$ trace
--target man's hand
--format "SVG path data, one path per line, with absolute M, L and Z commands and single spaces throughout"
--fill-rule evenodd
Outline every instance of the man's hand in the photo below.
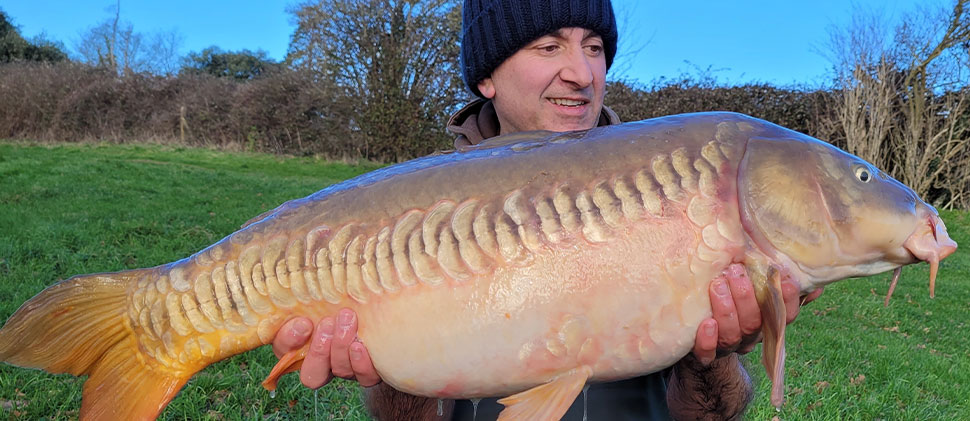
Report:
M 702 322 L 698 328 L 693 353 L 685 357 L 673 367 L 666 400 L 673 419 L 738 419 L 752 398 L 752 387 L 749 379 L 736 355 L 749 352 L 761 339 L 761 312 L 755 297 L 754 288 L 742 264 L 732 264 L 710 284 L 709 291 L 713 317 Z M 789 279 L 783 279 L 781 283 L 782 294 L 786 307 L 786 323 L 792 323 L 799 311 L 800 305 L 813 300 L 821 294 L 820 289 L 802 298 L 797 285 Z
M 709 291 L 713 317 L 702 322 L 698 329 L 693 350 L 694 356 L 701 364 L 708 365 L 717 357 L 734 352 L 742 354 L 749 352 L 761 341 L 761 326 L 762 322 L 760 309 L 754 295 L 754 288 L 742 264 L 735 263 L 731 265 L 710 284 Z M 787 311 L 787 323 L 791 323 L 796 317 L 802 304 L 812 301 L 822 293 L 822 288 L 800 298 L 798 286 L 788 278 L 782 278 L 781 287 Z
M 309 319 L 301 317 L 292 319 L 281 327 L 273 341 L 273 350 L 278 358 L 288 352 L 300 349 L 309 341 L 310 345 L 300 371 L 301 382 L 307 387 L 316 389 L 328 383 L 334 376 L 358 381 L 364 387 L 376 386 L 381 380 L 364 345 L 357 339 L 357 317 L 353 311 L 347 308 L 340 310 L 337 316 L 324 318 L 314 327 Z

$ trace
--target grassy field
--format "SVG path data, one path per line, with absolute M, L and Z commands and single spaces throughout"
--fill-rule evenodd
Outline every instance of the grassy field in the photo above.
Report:
M 334 164 L 310 158 L 281 158 L 273 156 L 151 146 L 81 145 L 43 146 L 0 142 L 0 320 L 5 320 L 25 301 L 48 285 L 75 274 L 153 266 L 185 257 L 236 230 L 244 221 L 287 200 L 309 194 L 329 184 L 371 170 L 377 166 Z M 970 419 L 970 259 L 962 249 L 942 265 L 935 301 L 927 298 L 927 265 L 908 266 L 889 308 L 881 306 L 889 275 L 843 282 L 829 287 L 819 300 L 807 306 L 788 332 L 787 404 L 777 413 L 768 402 L 768 385 L 756 351 L 747 356 L 758 395 L 747 418 L 754 419 L 885 419 Z M 293 374 L 282 380 L 280 393 L 273 399 L 258 385 L 276 361 L 266 347 L 219 363 L 196 375 L 163 413 L 163 419 L 365 419 L 356 385 L 339 381 L 315 393 L 303 388 Z M 56 376 L 2 365 L 0 369 L 0 419 L 76 419 L 82 381 L 69 376 Z M 967 247 L 970 216 L 967 212 L 947 212 L 943 214 L 953 239 Z

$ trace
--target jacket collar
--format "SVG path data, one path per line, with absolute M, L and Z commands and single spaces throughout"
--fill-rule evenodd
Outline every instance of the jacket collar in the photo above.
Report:
M 499 135 L 500 129 L 497 115 L 491 100 L 476 99 L 451 116 L 448 122 L 447 129 L 457 136 L 454 143 L 456 148 L 474 145 L 480 143 L 484 140 Z M 597 127 L 622 123 L 617 114 L 604 105 L 598 121 Z

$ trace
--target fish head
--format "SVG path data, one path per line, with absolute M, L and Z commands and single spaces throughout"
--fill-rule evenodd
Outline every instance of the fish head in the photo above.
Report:
M 931 264 L 930 290 L 932 296 L 938 262 L 956 250 L 957 244 L 949 237 L 936 209 L 922 200 L 914 191 L 864 160 L 822 141 L 786 129 L 778 136 L 754 137 L 749 140 L 739 167 L 738 184 L 742 222 L 750 239 L 759 250 L 774 260 L 786 262 L 785 266 L 799 282 L 803 291 L 809 291 L 836 280 L 879 273 L 925 260 Z

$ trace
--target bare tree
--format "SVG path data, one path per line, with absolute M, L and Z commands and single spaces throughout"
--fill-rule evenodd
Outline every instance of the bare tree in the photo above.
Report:
M 837 111 L 838 125 L 843 130 L 848 151 L 882 168 L 888 168 L 890 163 L 890 151 L 887 145 L 889 132 L 895 122 L 898 110 L 892 104 L 897 95 L 900 79 L 888 37 L 888 26 L 879 14 L 857 11 L 853 17 L 848 31 L 830 30 L 831 58 L 835 64 L 836 76 L 835 88 L 839 94 L 839 100 L 834 105 Z
M 115 30 L 116 26 L 113 21 L 109 20 L 90 28 L 84 34 L 83 32 L 80 39 L 75 45 L 75 49 L 80 56 L 81 61 L 93 66 L 113 70 L 118 69 L 118 62 L 116 56 L 116 50 L 117 38 Z
M 921 9 L 905 17 L 892 33 L 878 16 L 857 13 L 849 27 L 831 31 L 831 56 L 836 72 L 836 90 L 841 96 L 836 105 L 839 124 L 844 131 L 848 150 L 891 172 L 897 179 L 910 186 L 921 196 L 936 198 L 937 203 L 944 206 L 970 206 L 970 137 L 970 122 L 966 116 L 970 112 L 968 48 L 970 44 L 970 0 L 955 0 L 951 8 L 943 10 Z
M 81 61 L 93 66 L 111 70 L 121 75 L 143 72 L 168 75 L 177 71 L 179 67 L 178 49 L 181 43 L 181 36 L 175 31 L 162 31 L 146 35 L 135 31 L 132 24 L 121 19 L 120 0 L 114 10 L 114 16 L 84 31 L 75 47 Z
M 897 32 L 897 43 L 907 58 L 903 83 L 905 101 L 900 113 L 905 126 L 892 134 L 895 156 L 902 166 L 898 172 L 904 182 L 922 194 L 935 187 L 951 190 L 950 203 L 957 197 L 965 197 L 967 192 L 959 188 L 963 181 L 951 177 L 957 174 L 952 167 L 955 159 L 965 158 L 970 146 L 970 128 L 965 120 L 961 123 L 954 117 L 963 115 L 969 105 L 967 96 L 954 93 L 953 89 L 966 84 L 967 45 L 970 41 L 970 0 L 958 0 L 950 11 L 928 12 L 918 13 L 901 25 Z
M 300 4 L 290 10 L 298 26 L 290 42 L 287 60 L 294 67 L 312 72 L 341 89 L 352 113 L 344 117 L 348 134 L 358 138 L 361 155 L 376 159 L 403 158 L 429 152 L 447 144 L 443 129 L 448 114 L 462 98 L 464 91 L 458 68 L 458 59 L 461 23 L 459 2 L 455 0 L 312 0 Z
M 143 61 L 143 70 L 156 75 L 174 75 L 182 68 L 182 59 L 179 52 L 183 42 L 183 37 L 176 30 L 169 30 L 167 31 L 160 31 L 151 33 L 146 36 L 142 52 L 145 57 Z

